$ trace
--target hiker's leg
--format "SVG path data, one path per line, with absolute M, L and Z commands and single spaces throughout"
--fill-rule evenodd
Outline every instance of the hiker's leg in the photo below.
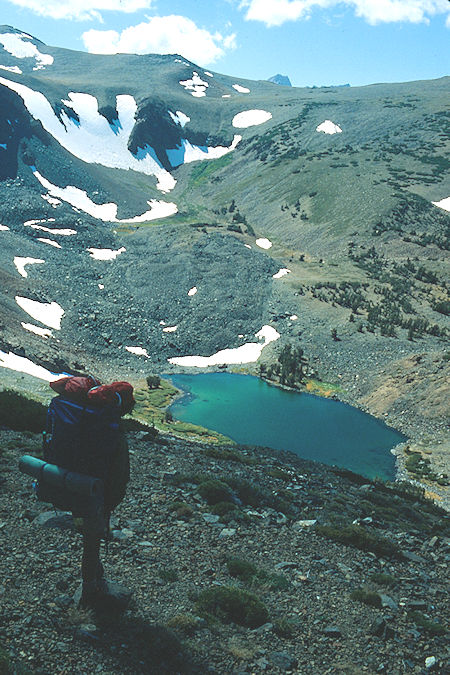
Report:
M 82 575 L 83 586 L 88 585 L 95 588 L 99 570 L 102 568 L 99 556 L 100 544 L 100 536 L 95 532 L 84 532 L 83 537 Z

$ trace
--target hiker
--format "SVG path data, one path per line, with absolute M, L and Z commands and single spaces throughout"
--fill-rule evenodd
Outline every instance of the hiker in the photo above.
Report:
M 108 540 L 110 514 L 123 499 L 129 478 L 129 457 L 127 440 L 119 419 L 134 408 L 133 386 L 126 382 L 114 382 L 109 385 L 101 385 L 91 377 L 67 377 L 50 383 L 51 388 L 59 394 L 51 403 L 49 409 L 51 439 L 47 440 L 47 452 L 44 447 L 44 456 L 46 460 L 66 469 L 101 479 L 104 487 L 103 498 L 98 500 L 78 499 L 71 504 L 74 524 L 83 537 L 83 549 L 81 569 L 82 585 L 79 607 L 97 607 L 108 596 L 108 584 L 104 576 L 104 569 L 100 559 L 100 539 Z

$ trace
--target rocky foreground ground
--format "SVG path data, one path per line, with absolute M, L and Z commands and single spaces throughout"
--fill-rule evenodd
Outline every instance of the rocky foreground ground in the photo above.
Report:
M 130 433 L 131 481 L 127 496 L 113 517 L 113 539 L 104 557 L 107 576 L 134 590 L 133 603 L 123 616 L 79 611 L 71 600 L 80 580 L 80 538 L 71 528 L 70 516 L 58 516 L 31 496 L 30 480 L 18 472 L 17 463 L 21 454 L 39 450 L 39 435 L 0 430 L 1 463 L 0 486 L 0 673 L 51 674 L 214 674 L 265 673 L 333 674 L 447 672 L 446 624 L 448 620 L 447 569 L 449 546 L 446 514 L 410 486 L 376 484 L 350 473 L 259 448 L 221 448 L 159 436 L 153 439 L 141 431 Z

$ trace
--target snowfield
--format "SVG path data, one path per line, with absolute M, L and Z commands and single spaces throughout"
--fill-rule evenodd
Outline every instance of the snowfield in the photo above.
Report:
M 103 204 L 97 204 L 90 199 L 86 192 L 74 186 L 68 186 L 61 188 L 53 184 L 45 178 L 33 167 L 33 173 L 43 187 L 47 189 L 50 195 L 57 197 L 77 208 L 94 217 L 107 222 L 130 223 L 144 222 L 166 217 L 177 213 L 178 209 L 176 204 L 172 202 L 166 202 L 155 200 L 146 201 L 151 208 L 149 211 L 129 219 L 117 219 L 117 215 L 118 205 L 112 202 Z
M 42 69 L 47 65 L 52 65 L 54 61 L 54 58 L 48 54 L 41 53 L 33 43 L 28 41 L 32 39 L 32 36 L 24 33 L 20 34 L 14 33 L 5 33 L 0 35 L 0 43 L 3 44 L 4 49 L 17 58 L 34 58 L 36 62 L 36 66 L 32 70 L 38 70 Z
M 234 135 L 233 141 L 229 147 L 221 146 L 212 147 L 192 145 L 187 139 L 182 139 L 182 145 L 174 149 L 168 149 L 166 152 L 171 166 L 175 168 L 181 165 L 201 160 L 212 159 L 217 159 L 227 154 L 235 149 L 238 144 L 243 138 L 239 135 Z
M 281 268 L 276 274 L 272 275 L 272 278 L 275 279 L 279 279 L 283 277 L 291 272 L 292 271 L 287 268 Z
M 175 186 L 176 180 L 160 164 L 153 149 L 147 145 L 135 156 L 128 149 L 128 143 L 135 121 L 137 106 L 134 98 L 129 95 L 117 95 L 116 100 L 118 122 L 113 127 L 98 111 L 98 103 L 96 98 L 90 94 L 69 92 L 69 99 L 62 102 L 79 116 L 79 122 L 62 111 L 60 121 L 46 97 L 41 93 L 23 85 L 0 77 L 0 83 L 14 91 L 22 98 L 28 111 L 35 119 L 40 121 L 45 130 L 71 154 L 88 163 L 99 164 L 108 168 L 131 169 L 149 175 L 154 175 L 158 180 L 157 188 L 167 193 Z
M 33 318 L 47 326 L 56 330 L 60 330 L 61 326 L 61 319 L 65 312 L 59 304 L 55 302 L 48 303 L 36 301 L 20 296 L 16 296 L 15 299 L 18 305 L 28 314 Z
M 232 121 L 232 125 L 236 128 L 246 128 L 262 124 L 266 122 L 272 118 L 272 113 L 262 110 L 254 109 L 243 111 L 235 115 Z
M 17 74 L 23 74 L 22 70 L 17 66 L 8 66 L 0 65 L 0 69 Z
M 265 325 L 254 337 L 265 341 L 262 343 L 246 343 L 237 348 L 231 349 L 224 349 L 208 357 L 198 356 L 190 356 L 169 358 L 168 361 L 172 364 L 181 366 L 203 368 L 216 365 L 232 365 L 256 362 L 260 356 L 264 347 L 280 338 L 280 334 L 271 326 Z
M 330 135 L 338 133 L 342 133 L 342 129 L 331 121 L 329 120 L 325 120 L 325 121 L 318 126 L 317 125 L 316 131 L 318 132 L 322 132 L 326 134 L 330 134 Z
M 147 350 L 141 347 L 137 346 L 126 346 L 125 349 L 129 352 L 136 355 L 141 356 L 145 356 L 146 358 L 150 358 L 149 353 L 148 355 Z
M 179 84 L 183 86 L 185 90 L 190 92 L 192 96 L 197 97 L 202 97 L 206 96 L 206 90 L 210 84 L 202 80 L 198 74 L 198 73 L 194 71 L 191 79 L 183 81 L 179 81 Z
M 182 112 L 177 110 L 175 114 L 173 113 L 169 110 L 169 114 L 174 122 L 183 128 L 190 120 L 191 118 L 186 115 Z
M 27 257 L 15 257 L 13 261 L 19 273 L 22 277 L 27 278 L 29 273 L 25 270 L 25 266 L 31 264 L 41 264 L 46 262 L 42 259 L 38 259 Z
M 248 88 L 238 84 L 233 84 L 232 86 L 237 92 L 246 94 L 250 93 L 250 89 L 248 89 Z
M 53 337 L 53 334 L 51 330 L 43 328 L 36 326 L 33 324 L 21 322 L 21 326 L 26 330 L 33 333 L 38 335 L 47 339 L 49 337 Z
M 267 250 L 271 248 L 272 246 L 272 242 L 266 238 L 260 238 L 255 241 L 256 245 L 261 248 Z
M 438 202 L 432 202 L 432 204 L 438 207 L 447 211 L 450 211 L 450 197 L 442 199 Z
M 91 257 L 97 260 L 101 260 L 105 261 L 114 260 L 122 253 L 126 251 L 126 247 L 121 247 L 120 249 L 116 250 L 109 249 L 89 248 L 86 250 L 90 253 Z
M 6 368 L 31 375 L 37 378 L 50 382 L 64 377 L 64 374 L 56 374 L 51 372 L 28 359 L 17 355 L 12 352 L 7 353 L 0 351 L 0 367 Z

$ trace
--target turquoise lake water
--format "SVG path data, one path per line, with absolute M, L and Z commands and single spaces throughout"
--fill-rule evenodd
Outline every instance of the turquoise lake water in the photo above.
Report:
M 270 385 L 253 376 L 224 373 L 206 373 L 196 375 L 178 374 L 169 377 L 175 386 L 187 393 L 170 407 L 175 419 L 200 425 L 217 431 L 241 444 L 260 445 L 282 450 L 289 450 L 301 457 L 347 468 L 371 478 L 378 477 L 390 480 L 395 477 L 395 459 L 389 450 L 405 440 L 404 436 L 377 419 L 346 404 L 305 393 L 289 392 Z

